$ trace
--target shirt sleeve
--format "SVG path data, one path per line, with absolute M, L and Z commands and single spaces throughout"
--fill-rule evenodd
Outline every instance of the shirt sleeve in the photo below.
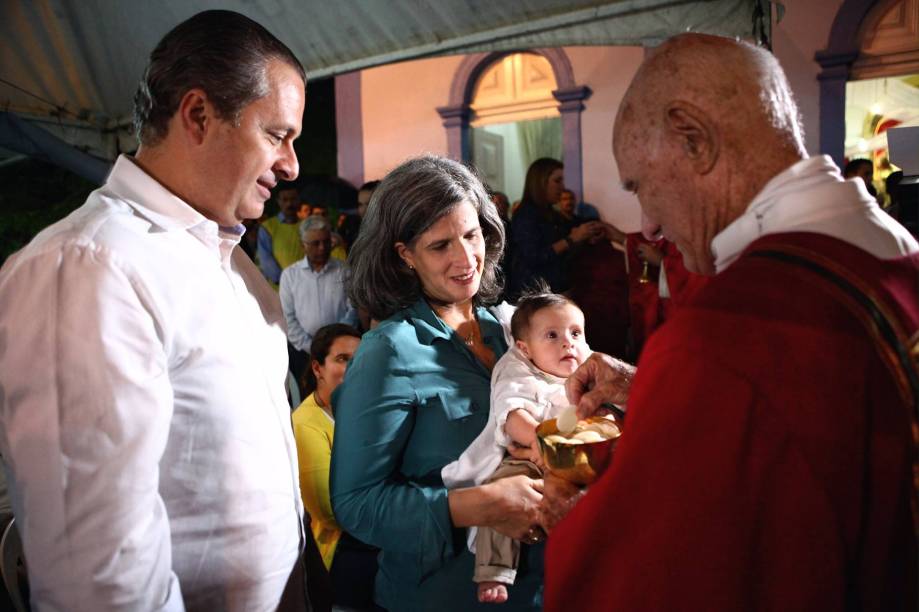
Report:
M 337 529 L 335 518 L 332 512 L 329 490 L 329 474 L 331 459 L 331 441 L 326 434 L 315 427 L 307 424 L 295 424 L 294 431 L 298 455 L 301 495 L 303 503 L 312 518 Z
M 258 229 L 257 248 L 258 263 L 262 272 L 268 280 L 276 284 L 279 283 L 282 270 L 274 256 L 272 238 L 270 234 L 265 228 L 260 226 Z
M 401 470 L 403 457 L 412 435 L 417 403 L 411 380 L 394 347 L 386 338 L 377 336 L 364 339 L 348 369 L 343 383 L 335 393 L 336 430 L 333 448 L 330 482 L 333 510 L 340 526 L 358 539 L 390 552 L 416 557 L 423 574 L 435 571 L 456 554 L 447 490 L 441 483 L 423 484 L 406 477 Z M 456 541 L 463 546 L 461 538 Z
M 514 360 L 501 364 L 500 369 L 496 368 L 491 397 L 491 409 L 494 414 L 495 422 L 495 442 L 504 449 L 512 442 L 505 430 L 505 425 L 510 412 L 519 409 L 525 410 L 529 413 L 538 421 L 543 420 L 544 411 L 537 401 L 536 380 L 533 374 L 525 366 Z
M 301 325 L 296 314 L 295 284 L 292 279 L 291 267 L 281 273 L 280 279 L 279 294 L 283 312 L 287 326 L 287 334 L 289 342 L 297 349 L 308 353 L 312 339 L 312 335 L 308 333 Z
M 18 524 L 29 560 L 32 606 L 38 610 L 183 610 L 178 580 L 172 570 L 170 528 L 163 500 L 158 493 L 159 463 L 166 446 L 174 406 L 163 336 L 165 329 L 144 286 L 128 270 L 122 269 L 108 252 L 93 245 L 51 251 L 14 265 L 0 280 L 0 370 L 0 408 L 3 426 L 0 445 L 11 475 Z

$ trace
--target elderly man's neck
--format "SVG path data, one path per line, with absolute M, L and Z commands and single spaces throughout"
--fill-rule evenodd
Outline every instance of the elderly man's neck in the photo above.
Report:
M 318 273 L 322 271 L 327 265 L 330 259 L 324 261 L 318 262 L 308 258 L 307 262 L 310 268 L 313 272 Z

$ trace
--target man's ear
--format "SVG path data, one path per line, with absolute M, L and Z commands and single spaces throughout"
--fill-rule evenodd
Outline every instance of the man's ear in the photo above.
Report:
M 194 88 L 185 93 L 180 102 L 177 112 L 180 125 L 184 134 L 195 144 L 200 144 L 204 141 L 207 131 L 215 128 L 216 112 L 205 92 L 199 88 Z
M 666 128 L 670 135 L 678 139 L 685 157 L 699 174 L 706 174 L 712 170 L 718 157 L 720 144 L 720 134 L 708 115 L 697 107 L 689 103 L 681 101 L 674 101 L 666 107 Z

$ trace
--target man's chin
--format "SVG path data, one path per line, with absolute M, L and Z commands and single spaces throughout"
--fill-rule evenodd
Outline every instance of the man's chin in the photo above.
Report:
M 259 219 L 263 215 L 265 206 L 263 202 L 255 202 L 240 206 L 236 211 L 235 215 L 238 219 L 237 224 L 241 223 L 247 219 Z

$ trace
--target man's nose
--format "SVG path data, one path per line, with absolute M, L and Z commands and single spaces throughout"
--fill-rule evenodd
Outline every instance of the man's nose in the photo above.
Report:
M 293 147 L 293 140 L 288 140 L 282 145 L 281 156 L 275 163 L 273 167 L 273 171 L 281 180 L 292 181 L 296 179 L 299 173 L 299 166 L 296 154 Z
M 655 241 L 661 238 L 661 227 L 659 223 L 647 216 L 643 210 L 641 216 L 641 223 L 642 233 L 645 238 L 652 241 Z

